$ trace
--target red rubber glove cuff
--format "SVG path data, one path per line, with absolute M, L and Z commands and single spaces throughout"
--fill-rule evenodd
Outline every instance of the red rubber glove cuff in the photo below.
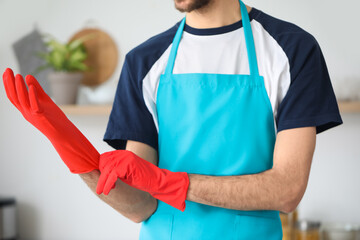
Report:
M 189 178 L 187 172 L 172 172 L 166 169 L 161 169 L 159 168 L 162 173 L 160 173 L 161 177 L 160 176 L 161 181 L 159 183 L 158 189 L 153 193 L 150 188 L 148 192 L 153 196 L 153 197 L 162 201 L 182 211 L 184 211 L 186 207 L 185 201 L 187 196 L 187 193 L 189 185 Z

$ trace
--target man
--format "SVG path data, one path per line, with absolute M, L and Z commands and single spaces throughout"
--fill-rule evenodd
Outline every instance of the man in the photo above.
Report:
M 123 68 L 104 140 L 117 150 L 102 154 L 99 158 L 96 151 L 80 159 L 70 150 L 57 148 L 64 161 L 74 173 L 78 173 L 91 189 L 99 194 L 101 198 L 124 216 L 135 222 L 143 222 L 139 239 L 282 239 L 279 212 L 292 212 L 299 203 L 307 185 L 317 134 L 342 123 L 338 108 L 322 52 L 314 37 L 295 25 L 272 17 L 257 9 L 245 5 L 237 0 L 175 0 L 175 7 L 182 12 L 186 12 L 186 18 L 168 30 L 148 40 L 127 54 Z M 27 78 L 29 90 L 27 94 L 20 78 L 13 87 L 12 80 L 6 80 L 7 90 L 19 87 L 23 96 L 20 100 L 29 96 L 31 102 L 19 101 L 22 106 L 31 106 L 32 112 L 39 112 L 35 81 Z M 81 137 L 74 144 L 84 141 Z M 75 148 L 88 148 L 81 145 Z
M 137 222 L 143 221 L 140 239 L 189 239 L 281 239 L 281 228 L 277 211 L 290 212 L 296 208 L 306 189 L 315 144 L 316 134 L 342 123 L 324 59 L 319 46 L 313 36 L 293 24 L 276 19 L 255 8 L 247 7 L 251 28 L 245 29 L 243 14 L 238 0 L 175 0 L 175 7 L 186 14 L 186 22 L 181 32 L 181 23 L 145 42 L 127 54 L 118 87 L 113 108 L 104 140 L 117 149 L 127 149 L 161 168 L 177 173 L 188 173 L 190 185 L 187 191 L 185 212 L 181 212 L 161 201 L 157 202 L 145 192 L 138 192 L 134 189 L 121 200 L 115 200 L 124 191 L 131 191 L 123 184 L 111 191 L 114 201 L 120 212 Z M 104 165 L 116 162 L 116 158 L 103 156 Z M 115 171 L 112 183 L 118 177 L 124 181 L 126 174 Z M 241 74 L 250 74 L 255 78 L 237 78 Z M 119 161 L 119 168 L 129 165 Z M 277 127 L 276 143 L 273 134 Z M 230 80 L 225 75 L 234 75 Z M 256 51 L 252 53 L 252 43 Z M 178 204 L 170 201 L 173 207 Z M 178 39 L 175 34 L 182 34 Z M 110 174 L 110 169 L 103 174 Z M 177 183 L 169 183 L 172 187 Z
M 131 189 L 133 195 L 127 194 L 122 204 L 115 199 L 124 191 L 130 191 L 123 183 L 109 193 L 118 209 L 131 219 L 143 223 L 140 235 L 141 239 L 176 239 L 266 239 L 281 239 L 281 229 L 277 211 L 290 212 L 296 208 L 306 189 L 315 144 L 316 134 L 342 123 L 324 60 L 319 46 L 313 36 L 293 24 L 274 18 L 255 8 L 246 7 L 249 15 L 260 76 L 263 76 L 264 87 L 260 84 L 260 88 L 266 90 L 264 95 L 256 91 L 249 93 L 248 79 L 204 78 L 199 79 L 191 73 L 236 74 L 251 74 L 248 57 L 251 41 L 246 43 L 239 0 L 175 0 L 175 7 L 186 14 L 186 21 L 175 57 L 171 53 L 180 23 L 140 45 L 127 54 L 118 87 L 113 108 L 104 140 L 117 149 L 127 149 L 163 169 L 188 173 L 190 184 L 187 192 L 185 212 L 181 212 L 160 201 L 156 201 L 145 193 Z M 166 78 L 167 65 L 172 65 L 173 78 Z M 251 96 L 268 98 L 257 103 Z M 271 135 L 277 126 L 276 144 Z M 243 88 L 229 82 L 239 81 Z M 223 87 L 219 81 L 229 81 Z

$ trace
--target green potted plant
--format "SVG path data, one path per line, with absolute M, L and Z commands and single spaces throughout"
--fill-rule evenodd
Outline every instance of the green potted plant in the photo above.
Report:
M 85 71 L 89 71 L 90 69 L 84 62 L 87 57 L 86 49 L 83 43 L 85 41 L 93 36 L 87 35 L 64 44 L 59 42 L 49 35 L 44 35 L 45 38 L 49 39 L 45 41 L 48 51 L 46 52 L 40 52 L 36 55 L 45 60 L 46 64 L 38 68 L 35 72 L 38 72 L 47 68 L 52 68 L 54 71 L 49 74 L 48 78 L 53 99 L 58 105 L 75 104 L 79 86 L 84 74 L 82 73 Z

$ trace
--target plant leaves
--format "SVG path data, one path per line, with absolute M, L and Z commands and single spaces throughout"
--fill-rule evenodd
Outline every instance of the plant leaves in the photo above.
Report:
M 70 56 L 69 61 L 72 62 L 80 62 L 84 61 L 87 57 L 87 54 L 80 49 L 76 50 L 78 51 L 73 52 Z
M 72 64 L 68 67 L 72 70 L 70 71 L 78 70 L 85 71 L 89 68 L 83 63 L 77 62 L 73 62 L 75 63 L 70 63 Z
M 77 39 L 73 41 L 68 44 L 68 49 L 71 51 L 75 51 L 82 45 L 82 41 L 79 39 Z
M 47 64 L 40 67 L 35 70 L 35 72 L 38 72 L 50 67 L 51 67 L 57 71 L 88 71 L 89 67 L 83 62 L 88 57 L 87 52 L 85 47 L 83 43 L 85 40 L 93 38 L 95 34 L 89 34 L 82 37 L 78 39 L 65 44 L 59 42 L 49 34 L 45 35 L 42 37 L 49 37 L 49 40 L 45 43 L 48 47 L 48 52 L 37 52 L 36 55 L 40 58 L 44 59 Z
M 63 65 L 66 65 L 64 64 L 65 60 L 65 56 L 62 53 L 57 51 L 54 51 L 50 53 L 50 58 L 51 58 L 50 60 L 51 62 L 54 66 L 56 70 L 61 70 Z

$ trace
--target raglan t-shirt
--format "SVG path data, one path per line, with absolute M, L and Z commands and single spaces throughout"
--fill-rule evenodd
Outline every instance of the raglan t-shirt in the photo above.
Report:
M 259 70 L 259 74 L 264 77 L 265 87 L 272 106 L 275 132 L 279 132 L 286 129 L 315 126 L 317 134 L 343 123 L 342 121 L 324 57 L 317 41 L 312 35 L 294 24 L 275 18 L 253 7 L 249 13 L 250 22 L 253 34 Z M 180 20 L 171 28 L 149 39 L 130 51 L 126 56 L 120 76 L 113 105 L 104 139 L 110 145 L 116 149 L 125 149 L 127 140 L 139 141 L 158 149 L 158 121 L 156 108 L 157 98 L 157 92 L 160 76 L 164 73 L 172 45 L 172 41 L 179 26 Z M 184 31 L 179 46 L 174 66 L 173 73 L 206 73 L 229 74 L 249 74 L 249 66 L 243 26 L 241 20 L 230 25 L 216 28 L 204 29 L 197 29 L 185 24 Z

